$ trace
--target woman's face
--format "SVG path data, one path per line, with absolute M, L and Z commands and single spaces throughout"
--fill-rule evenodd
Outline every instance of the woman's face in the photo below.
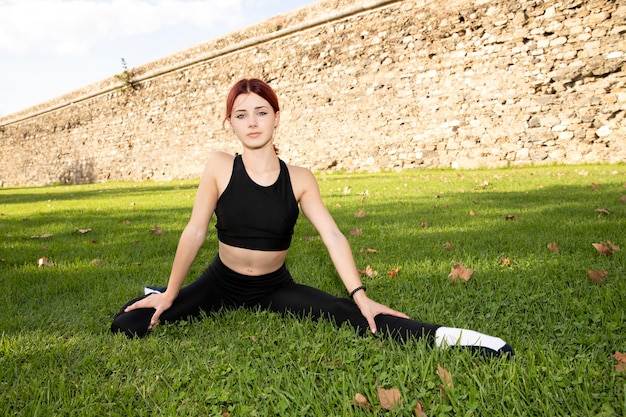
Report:
M 262 148 L 272 144 L 275 129 L 279 121 L 279 112 L 275 112 L 268 101 L 256 94 L 252 93 L 240 94 L 235 100 L 229 122 L 235 134 L 245 147 L 256 149 Z

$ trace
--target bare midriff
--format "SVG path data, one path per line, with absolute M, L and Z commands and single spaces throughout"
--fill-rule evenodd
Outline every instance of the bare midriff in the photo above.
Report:
M 285 262 L 288 250 L 276 251 L 266 251 L 246 249 L 232 246 L 219 242 L 219 256 L 223 264 L 232 270 L 243 275 L 258 276 L 270 273 L 279 269 Z

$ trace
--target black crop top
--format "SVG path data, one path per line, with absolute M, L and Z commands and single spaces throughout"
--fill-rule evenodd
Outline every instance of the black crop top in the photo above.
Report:
M 280 174 L 275 183 L 267 187 L 258 185 L 248 176 L 243 163 L 241 155 L 237 155 L 234 159 L 232 176 L 226 188 L 217 201 L 215 212 L 217 217 L 216 227 L 218 239 L 222 242 L 232 246 L 249 249 L 267 251 L 274 251 L 285 250 L 289 248 L 294 230 L 294 226 L 299 214 L 298 203 L 294 196 L 287 165 L 280 159 Z

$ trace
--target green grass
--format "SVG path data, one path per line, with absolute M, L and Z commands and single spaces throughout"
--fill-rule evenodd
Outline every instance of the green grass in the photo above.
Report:
M 412 415 L 417 400 L 429 416 L 617 416 L 626 414 L 626 373 L 615 372 L 614 351 L 626 351 L 626 214 L 626 165 L 589 165 L 470 171 L 424 170 L 398 173 L 318 175 L 324 200 L 351 243 L 359 269 L 369 265 L 379 276 L 362 278 L 371 297 L 423 321 L 470 328 L 505 338 L 516 350 L 514 359 L 483 360 L 466 352 L 432 350 L 421 340 L 402 345 L 372 337 L 359 338 L 348 328 L 337 329 L 329 323 L 289 320 L 266 312 L 241 310 L 213 315 L 202 321 L 163 326 L 145 340 L 130 340 L 109 334 L 110 320 L 123 303 L 140 294 L 144 285 L 165 285 L 178 238 L 189 217 L 197 183 L 193 181 L 158 183 L 123 183 L 0 189 L 0 415 L 41 416 L 73 415 L 332 416 Z M 340 295 L 346 293 L 315 230 L 301 216 L 287 263 L 297 281 Z M 391 413 L 381 409 L 376 393 L 378 387 L 400 389 L 404 404 Z M 193 280 L 213 258 L 217 244 L 213 227 L 188 279 Z M 447 276 L 456 262 L 475 270 L 470 281 L 452 283 Z M 624 248 L 610 256 L 600 256 L 591 244 L 607 240 Z M 449 370 L 454 384 L 442 397 L 437 365 Z M 595 285 L 588 280 L 587 269 L 607 270 L 607 281 Z M 372 403 L 372 410 L 355 407 L 352 400 L 360 392 Z M 37 260 L 46 256 L 55 266 L 38 268 Z M 400 266 L 399 276 L 390 279 L 386 272 Z M 550 241 L 560 246 L 558 253 L 546 249 Z M 155 224 L 165 232 L 159 236 L 151 231 Z M 445 250 L 446 241 L 452 243 L 456 250 Z M 611 214 L 598 213 L 596 208 L 607 208 Z M 356 228 L 363 230 L 361 235 L 349 235 Z M 377 253 L 359 253 L 369 247 Z M 365 218 L 354 216 L 362 208 Z M 499 264 L 508 257 L 511 266 Z M 50 233 L 49 238 L 32 238 Z

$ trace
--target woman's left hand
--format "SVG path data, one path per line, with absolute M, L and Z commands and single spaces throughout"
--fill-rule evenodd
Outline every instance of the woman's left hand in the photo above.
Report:
M 364 291 L 360 291 L 354 295 L 354 300 L 363 315 L 367 321 L 370 329 L 372 333 L 376 333 L 377 330 L 374 317 L 380 314 L 390 315 L 392 316 L 409 319 L 409 316 L 401 312 L 392 309 L 386 306 L 368 298 Z

